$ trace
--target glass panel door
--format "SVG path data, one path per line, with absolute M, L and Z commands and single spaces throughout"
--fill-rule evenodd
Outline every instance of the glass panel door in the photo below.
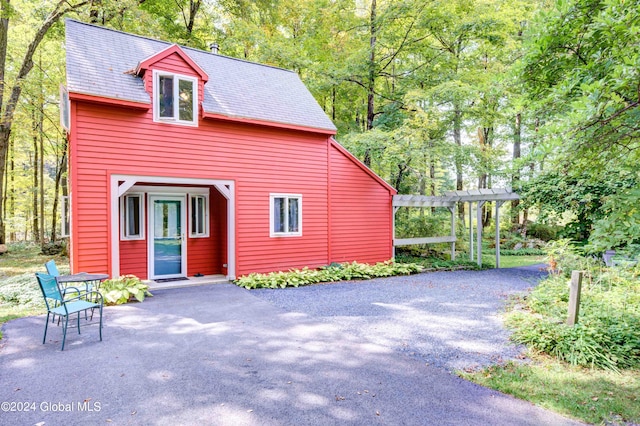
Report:
M 183 230 L 184 224 L 184 197 L 152 196 L 150 200 L 152 205 L 150 209 L 150 223 L 152 239 L 150 243 L 150 265 L 152 278 L 168 278 L 185 276 L 185 249 L 184 245 L 185 241 Z

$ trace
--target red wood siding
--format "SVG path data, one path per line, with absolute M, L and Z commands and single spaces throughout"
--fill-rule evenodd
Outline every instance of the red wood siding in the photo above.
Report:
M 130 241 L 120 241 L 120 271 L 121 275 L 125 275 L 129 274 L 144 278 L 147 278 L 148 262 L 147 250 L 148 250 L 147 240 L 134 240 Z
M 392 195 L 389 190 L 377 182 L 350 158 L 336 148 L 331 146 L 331 180 L 330 184 L 331 198 L 330 210 L 331 214 L 331 262 L 349 262 L 356 261 L 364 263 L 372 263 L 389 260 L 392 256 L 392 220 L 391 211 Z
M 71 169 L 71 188 L 73 200 L 72 237 L 72 265 L 73 271 L 110 272 L 110 178 L 112 174 L 231 180 L 235 181 L 236 226 L 236 275 L 325 265 L 331 261 L 356 260 L 368 263 L 391 258 L 391 197 L 388 190 L 335 148 L 328 149 L 330 137 L 324 134 L 200 118 L 198 127 L 153 122 L 153 110 L 138 110 L 74 100 L 72 104 Z M 213 188 L 211 200 L 211 239 L 188 239 L 188 273 L 225 273 L 227 234 L 226 200 Z M 271 193 L 302 194 L 302 236 L 270 238 L 269 203 Z M 146 260 L 139 265 L 142 251 L 137 243 L 120 245 L 121 273 L 146 270 Z M 178 55 L 171 55 L 151 67 L 187 75 L 196 75 Z M 144 76 L 150 91 L 151 80 L 149 72 Z M 333 176 L 329 182 L 329 168 Z
M 327 136 L 306 133 L 203 120 L 197 128 L 152 122 L 152 111 L 142 112 L 78 102 L 73 144 L 75 176 L 72 181 L 73 201 L 78 207 L 74 222 L 74 246 L 78 251 L 77 267 L 83 270 L 108 271 L 108 183 L 110 174 L 169 176 L 236 180 L 236 274 L 327 264 L 326 234 Z M 269 238 L 269 193 L 291 193 L 303 195 L 303 237 Z

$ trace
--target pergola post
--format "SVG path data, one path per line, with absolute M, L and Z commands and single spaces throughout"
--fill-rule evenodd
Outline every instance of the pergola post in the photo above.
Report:
M 454 207 L 449 207 L 449 208 L 451 215 L 451 237 L 454 238 L 456 237 L 456 223 L 455 214 L 456 208 L 454 204 Z M 451 242 L 451 260 L 455 260 L 455 240 Z
M 496 265 L 500 268 L 500 236 L 499 209 L 505 201 L 519 199 L 518 194 L 514 193 L 510 189 L 500 188 L 478 189 L 464 191 L 449 191 L 443 196 L 399 195 L 394 195 L 392 203 L 393 207 L 393 234 L 394 256 L 396 246 L 400 246 L 420 244 L 430 244 L 451 243 L 451 259 L 455 258 L 456 227 L 457 203 L 469 203 L 469 253 L 471 262 L 476 259 L 478 265 L 482 267 L 482 234 L 483 230 L 482 221 L 482 209 L 486 202 L 496 201 Z M 400 207 L 416 207 L 420 208 L 431 207 L 447 207 L 451 213 L 451 231 L 449 235 L 436 237 L 396 238 L 395 225 L 396 213 Z M 474 248 L 473 210 L 476 202 L 476 239 Z M 462 221 L 466 222 L 463 214 Z
M 470 261 L 474 261 L 474 252 L 473 231 L 473 202 L 469 202 L 469 242 L 470 246 L 469 249 L 470 257 Z
M 399 209 L 399 207 L 393 207 L 392 224 L 392 239 L 393 243 L 392 252 L 393 259 L 395 262 L 396 252 L 396 247 L 395 243 L 396 237 L 396 226 L 395 222 L 396 218 L 396 214 Z
M 476 228 L 476 236 L 477 242 L 476 240 L 477 250 L 477 262 L 478 266 L 482 266 L 482 233 L 483 229 L 482 222 L 482 207 L 485 203 L 485 201 L 478 201 L 476 209 L 476 221 L 477 219 Z
M 503 205 L 504 201 L 496 201 L 495 216 L 495 223 L 496 229 L 495 240 L 496 262 L 496 268 L 500 268 L 500 220 L 499 211 L 501 206 Z

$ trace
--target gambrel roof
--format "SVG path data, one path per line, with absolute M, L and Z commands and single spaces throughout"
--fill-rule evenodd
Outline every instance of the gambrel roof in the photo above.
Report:
M 241 60 L 186 47 L 179 46 L 210 78 L 205 84 L 203 107 L 205 113 L 240 119 L 310 128 L 335 133 L 336 128 L 295 72 Z M 66 42 L 67 88 L 70 93 L 101 97 L 135 103 L 150 104 L 151 100 L 143 85 L 142 79 L 134 72 L 142 61 L 170 47 L 173 44 L 66 19 Z

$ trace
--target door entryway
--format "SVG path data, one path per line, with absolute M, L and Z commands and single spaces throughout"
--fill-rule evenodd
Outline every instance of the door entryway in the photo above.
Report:
M 186 196 L 149 195 L 149 202 L 149 274 L 151 279 L 186 277 L 186 224 L 185 220 L 186 214 Z

